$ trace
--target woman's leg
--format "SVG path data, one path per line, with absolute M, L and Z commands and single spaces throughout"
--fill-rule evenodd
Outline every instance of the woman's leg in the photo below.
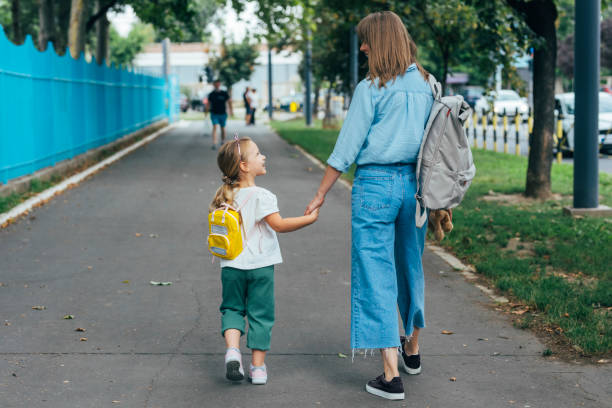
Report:
M 418 337 L 419 335 L 420 329 L 416 327 L 415 326 L 412 335 L 404 344 L 404 350 L 407 355 L 415 355 L 419 353 Z
M 399 310 L 404 326 L 407 338 L 406 344 L 409 344 L 411 349 L 418 349 L 418 329 L 425 327 L 424 308 L 424 277 L 422 265 L 422 256 L 424 248 L 427 225 L 418 228 L 415 221 L 416 201 L 414 197 L 416 190 L 416 183 L 414 173 L 403 174 L 403 204 L 400 210 L 395 226 L 396 233 L 395 248 L 395 261 L 397 276 L 398 292 L 397 301 Z M 410 340 L 412 336 L 416 336 L 415 340 Z
M 398 355 L 397 348 L 393 347 L 394 348 L 385 348 L 380 350 L 383 361 L 383 365 L 385 378 L 386 381 L 391 381 L 395 377 L 399 377 L 398 364 Z

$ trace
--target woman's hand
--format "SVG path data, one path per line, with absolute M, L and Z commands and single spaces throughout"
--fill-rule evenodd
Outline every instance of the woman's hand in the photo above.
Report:
M 313 199 L 311 201 L 307 207 L 304 213 L 304 215 L 308 215 L 312 213 L 314 211 L 318 209 L 323 205 L 325 196 L 318 193 L 317 193 Z

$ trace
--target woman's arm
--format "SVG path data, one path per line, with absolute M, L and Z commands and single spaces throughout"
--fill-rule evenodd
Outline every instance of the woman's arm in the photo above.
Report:
M 279 212 L 268 215 L 264 219 L 270 226 L 274 231 L 281 233 L 294 231 L 304 227 L 313 223 L 317 220 L 319 211 L 317 210 L 307 215 L 298 217 L 282 218 Z
M 342 173 L 331 166 L 327 166 L 326 170 L 318 190 L 314 197 L 309 204 L 306 209 L 304 214 L 306 215 L 310 214 L 314 211 L 321 207 L 324 202 L 325 197 L 327 193 L 331 188 L 337 180 Z

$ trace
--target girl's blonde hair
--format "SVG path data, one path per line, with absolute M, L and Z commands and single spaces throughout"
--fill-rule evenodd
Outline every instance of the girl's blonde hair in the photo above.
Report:
M 247 155 L 247 150 L 251 141 L 247 136 L 238 140 L 226 142 L 219 150 L 217 158 L 218 166 L 223 175 L 222 179 L 223 183 L 217 190 L 209 208 L 210 213 L 224 204 L 234 205 L 235 190 L 240 179 L 240 162 L 246 161 Z
M 403 75 L 411 64 L 416 63 L 419 70 L 427 81 L 429 75 L 416 60 L 417 47 L 400 18 L 394 13 L 389 11 L 371 13 L 361 20 L 357 27 L 357 34 L 361 42 L 367 44 L 369 48 L 368 64 L 369 70 L 367 78 L 373 81 L 378 77 L 380 89 L 389 81 L 400 75 Z

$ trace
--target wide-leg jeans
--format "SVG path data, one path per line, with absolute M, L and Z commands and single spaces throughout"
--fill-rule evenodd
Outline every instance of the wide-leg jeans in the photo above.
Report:
M 352 193 L 351 313 L 351 349 L 367 349 L 396 347 L 400 345 L 397 311 L 398 307 L 407 336 L 411 335 L 414 327 L 425 328 L 424 309 L 424 281 L 422 261 L 427 224 L 418 229 L 415 222 L 416 202 L 415 196 L 416 190 L 415 168 L 413 164 L 361 165 L 356 170 Z

